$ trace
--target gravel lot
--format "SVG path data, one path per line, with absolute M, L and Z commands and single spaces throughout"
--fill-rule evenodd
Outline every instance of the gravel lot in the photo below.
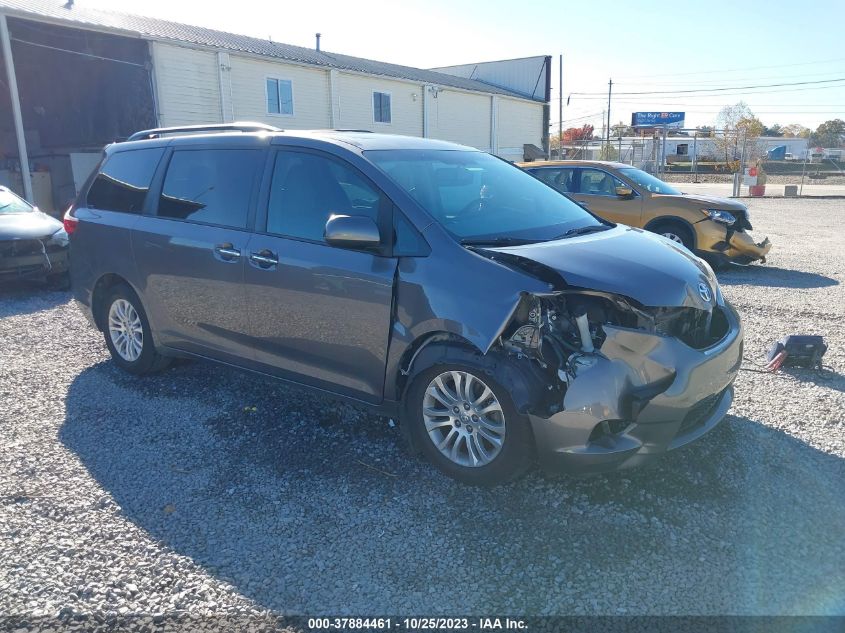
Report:
M 212 364 L 183 362 L 159 377 L 137 379 L 122 373 L 109 361 L 105 344 L 65 294 L 18 286 L 0 295 L 0 614 L 29 617 L 80 614 L 387 614 L 845 614 L 845 488 L 845 230 L 845 206 L 840 200 L 748 200 L 758 235 L 768 233 L 775 244 L 769 264 L 719 273 L 726 293 L 742 314 L 747 328 L 746 368 L 737 382 L 737 400 L 727 421 L 699 443 L 652 468 L 620 475 L 574 478 L 534 473 L 513 485 L 485 491 L 458 486 L 404 451 L 398 430 L 369 412 L 290 389 L 283 384 Z M 831 372 L 795 371 L 773 375 L 754 372 L 773 339 L 796 332 L 825 334 L 831 348 L 826 357 Z

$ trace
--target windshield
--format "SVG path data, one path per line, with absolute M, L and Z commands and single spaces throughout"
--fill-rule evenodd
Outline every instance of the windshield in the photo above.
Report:
M 641 187 L 652 193 L 672 195 L 679 195 L 682 193 L 666 183 L 651 175 L 641 170 L 634 168 L 624 168 L 619 170 L 620 173 Z
M 33 207 L 25 201 L 9 191 L 4 189 L 0 189 L 0 214 L 9 213 L 21 213 L 33 211 Z
M 465 243 L 476 241 L 542 241 L 560 237 L 567 232 L 594 226 L 603 227 L 602 223 L 566 197 L 522 170 L 502 160 L 482 152 L 446 150 L 379 150 L 366 152 L 366 156 L 402 188 L 455 237 Z

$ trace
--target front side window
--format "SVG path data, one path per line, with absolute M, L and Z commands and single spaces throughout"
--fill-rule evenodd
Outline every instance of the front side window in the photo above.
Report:
M 621 174 L 643 188 L 651 193 L 673 195 L 679 195 L 680 192 L 664 182 L 644 171 L 634 168 L 625 168 L 619 170 Z
M 463 241 L 508 240 L 542 241 L 557 238 L 569 230 L 602 225 L 600 221 L 570 200 L 528 173 L 502 160 L 482 152 L 447 150 L 379 150 L 364 152 L 367 157 L 456 238 Z
M 250 199 L 255 180 L 263 163 L 264 151 L 251 149 L 222 149 L 218 150 L 189 150 L 175 151 L 170 161 L 158 205 L 158 216 L 163 217 L 212 224 L 236 228 L 246 228 Z
M 33 211 L 33 207 L 27 202 L 10 191 L 0 188 L 0 214 L 8 214 L 25 213 Z
M 391 96 L 389 93 L 381 92 L 373 92 L 373 120 L 377 123 L 391 123 Z
M 352 167 L 324 156 L 304 152 L 280 151 L 276 157 L 268 207 L 267 232 L 278 235 L 315 241 L 323 241 L 326 223 L 331 215 L 356 215 L 367 216 L 378 222 L 380 194 Z
M 267 113 L 272 114 L 277 114 L 289 116 L 293 116 L 293 105 L 292 82 L 286 79 L 266 78 Z
M 574 192 L 574 176 L 575 170 L 571 168 L 540 168 L 532 172 L 541 180 L 562 193 L 569 193 Z
M 145 198 L 157 166 L 164 152 L 164 148 L 151 148 L 112 153 L 106 160 L 87 193 L 87 206 L 91 208 L 130 213 L 141 213 Z
M 586 195 L 594 195 L 612 197 L 617 197 L 616 191 L 616 187 L 625 187 L 625 185 L 621 180 L 602 170 L 596 169 L 580 169 L 580 182 L 579 193 Z

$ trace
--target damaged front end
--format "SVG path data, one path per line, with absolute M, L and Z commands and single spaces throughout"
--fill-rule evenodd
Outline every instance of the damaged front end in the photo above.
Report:
M 576 472 L 608 470 L 636 465 L 653 456 L 690 442 L 715 426 L 722 419 L 732 400 L 731 385 L 741 363 L 742 337 L 738 316 L 720 296 L 706 307 L 647 307 L 613 293 L 576 289 L 568 289 L 541 295 L 526 293 L 495 345 L 519 362 L 530 363 L 544 375 L 546 397 L 542 403 L 534 403 L 529 412 L 541 462 L 547 468 Z

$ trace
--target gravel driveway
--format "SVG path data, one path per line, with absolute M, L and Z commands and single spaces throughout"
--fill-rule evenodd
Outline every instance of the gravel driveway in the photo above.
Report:
M 845 614 L 845 376 L 845 205 L 840 201 L 749 200 L 757 235 L 767 233 L 775 243 L 769 264 L 719 273 L 726 294 L 742 314 L 747 330 L 746 365 L 737 382 L 737 400 L 726 422 L 700 442 L 650 469 L 586 479 L 532 474 L 515 484 L 487 491 L 462 487 L 405 453 L 398 430 L 367 411 L 294 390 L 271 380 L 203 362 L 183 363 L 156 377 L 139 379 L 123 374 L 109 361 L 104 343 L 65 294 L 25 286 L 3 290 L 0 302 L 0 614 L 30 617 L 81 614 L 357 614 Z M 825 334 L 831 348 L 825 359 L 832 372 L 794 371 L 772 375 L 756 372 L 772 340 L 796 332 Z

